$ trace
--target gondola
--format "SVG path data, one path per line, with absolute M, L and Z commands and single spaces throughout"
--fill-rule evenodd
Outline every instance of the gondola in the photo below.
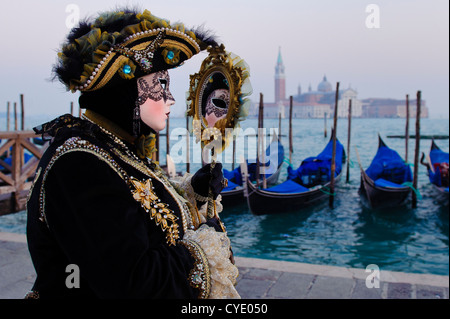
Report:
M 254 215 L 273 214 L 296 211 L 320 202 L 320 200 L 329 197 L 331 173 L 331 164 L 333 144 L 333 139 L 330 139 L 323 151 L 315 157 L 311 157 L 304 159 L 298 169 L 293 169 L 290 165 L 288 168 L 288 179 L 284 182 L 276 186 L 260 189 L 247 177 L 245 194 L 249 208 Z M 336 139 L 336 159 L 335 182 L 339 181 L 342 170 L 342 164 L 345 163 L 346 155 L 342 144 Z
M 430 182 L 440 194 L 449 197 L 449 154 L 441 150 L 437 145 L 433 138 L 431 145 L 430 151 L 427 157 L 427 161 L 428 162 L 424 163 L 424 159 L 425 155 L 422 153 L 421 163 L 427 167 L 427 172 Z
M 241 170 L 242 165 L 231 171 L 224 169 L 224 177 L 228 179 L 228 186 L 222 190 L 221 194 L 222 200 L 222 204 L 226 207 L 232 205 L 245 204 L 244 188 Z M 271 159 L 277 162 L 276 171 L 272 173 L 269 170 L 266 175 L 266 182 L 268 186 L 276 185 L 281 171 L 284 158 L 284 148 L 278 137 L 274 137 L 274 138 L 269 146 L 266 150 L 266 156 L 269 160 L 269 163 L 273 165 Z M 255 182 L 256 179 L 256 163 L 251 163 L 247 160 L 245 169 L 250 175 L 250 179 Z
M 7 167 L 12 167 L 12 156 L 6 157 L 6 153 L 1 156 L 0 155 L 0 160 L 6 164 L 9 166 Z M 34 156 L 25 152 L 23 155 L 23 158 L 24 164 L 28 163 Z M 7 168 L 0 164 L 0 172 L 4 172 L 2 173 L 8 172 L 9 174 L 10 170 L 10 169 Z
M 395 207 L 403 205 L 411 192 L 411 188 L 407 184 L 412 182 L 412 172 L 410 166 L 406 164 L 399 154 L 394 150 L 388 147 L 379 135 L 379 143 L 377 152 L 369 167 L 365 171 L 360 162 L 361 178 L 359 193 L 363 204 L 370 208 L 380 208 Z

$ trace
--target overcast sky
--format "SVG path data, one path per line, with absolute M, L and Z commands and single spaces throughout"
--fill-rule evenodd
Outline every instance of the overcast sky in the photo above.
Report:
M 59 114 L 68 112 L 72 100 L 77 107 L 78 95 L 66 91 L 61 83 L 48 81 L 57 51 L 69 31 L 67 24 L 74 13 L 72 4 L 78 9 L 81 17 L 94 16 L 100 11 L 108 10 L 118 5 L 136 5 L 150 10 L 154 15 L 175 22 L 180 21 L 189 27 L 204 24 L 206 28 L 213 30 L 227 49 L 239 55 L 247 61 L 251 69 L 251 80 L 254 91 L 252 99 L 257 101 L 260 92 L 264 93 L 264 101 L 271 102 L 274 98 L 274 69 L 280 46 L 286 70 L 287 95 L 295 95 L 299 84 L 304 92 L 310 85 L 315 90 L 325 74 L 334 87 L 339 80 L 341 88 L 351 87 L 357 90 L 359 99 L 375 97 L 404 99 L 406 94 L 414 98 L 417 90 L 421 90 L 432 117 L 449 117 L 449 0 L 395 0 L 391 1 L 333 0 L 240 0 L 215 1 L 211 0 L 131 1 L 90 0 L 68 1 L 53 0 L 23 1 L 3 1 L 0 13 L 0 22 L 2 33 L 0 48 L 0 113 L 5 112 L 7 101 L 18 102 L 21 92 L 25 97 L 26 114 Z M 174 110 L 174 114 L 182 114 L 185 108 L 185 93 L 188 89 L 189 74 L 197 72 L 205 54 L 199 54 L 180 68 L 171 71 L 171 90 L 177 102 Z M 379 11 L 379 21 L 376 16 L 370 4 L 375 4 Z

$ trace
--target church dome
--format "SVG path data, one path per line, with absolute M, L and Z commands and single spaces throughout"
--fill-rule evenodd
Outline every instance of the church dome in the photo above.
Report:
M 331 92 L 332 90 L 332 86 L 327 80 L 326 76 L 325 75 L 321 83 L 319 83 L 317 91 L 318 90 L 320 92 Z

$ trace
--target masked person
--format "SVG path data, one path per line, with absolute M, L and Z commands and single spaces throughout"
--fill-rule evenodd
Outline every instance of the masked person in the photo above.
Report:
M 224 186 L 220 163 L 211 171 L 207 165 L 178 184 L 170 181 L 160 167 L 149 159 L 154 151 L 155 132 L 164 129 L 174 101 L 170 91 L 170 78 L 167 70 L 180 66 L 184 61 L 210 46 L 217 46 L 216 41 L 204 32 L 188 30 L 181 24 L 171 25 L 168 21 L 155 17 L 147 10 L 141 13 L 130 10 L 103 13 L 93 21 L 83 21 L 71 31 L 58 56 L 59 60 L 54 69 L 56 77 L 73 92 L 80 91 L 79 106 L 87 110 L 81 119 L 67 114 L 34 129 L 51 141 L 39 164 L 27 204 L 27 236 L 30 253 L 38 276 L 28 298 L 239 298 L 234 286 L 238 272 L 232 261 L 230 242 L 219 218 L 206 219 L 201 213 L 211 188 L 215 200 Z

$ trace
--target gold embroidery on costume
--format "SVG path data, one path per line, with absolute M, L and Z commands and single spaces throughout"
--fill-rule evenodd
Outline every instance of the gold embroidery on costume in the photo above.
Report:
M 126 182 L 128 181 L 128 175 L 106 151 L 91 143 L 78 137 L 73 137 L 68 139 L 60 146 L 56 150 L 45 170 L 43 176 L 40 192 L 39 198 L 40 208 L 40 219 L 46 222 L 45 209 L 45 189 L 44 187 L 46 179 L 50 170 L 56 161 L 58 159 L 65 154 L 76 151 L 81 151 L 89 153 L 94 155 L 101 160 L 106 163 Z
M 177 204 L 180 209 L 182 224 L 184 232 L 193 227 L 191 212 L 187 204 L 189 202 L 183 197 L 173 188 L 173 184 L 170 182 L 160 166 L 154 163 L 152 168 L 145 164 L 143 159 L 139 158 L 137 155 L 130 151 L 126 144 L 121 139 L 121 134 L 125 138 L 126 134 L 117 129 L 113 123 L 109 123 L 109 120 L 103 118 L 99 115 L 91 111 L 87 112 L 83 116 L 83 118 L 96 125 L 113 140 L 117 147 L 112 149 L 112 152 L 117 156 L 125 163 L 129 165 L 143 174 L 160 182 L 169 193 Z M 154 135 L 147 141 L 151 141 L 147 145 L 152 152 L 155 152 L 154 143 Z M 102 126 L 106 124 L 107 128 Z
M 199 299 L 206 299 L 209 297 L 211 289 L 211 279 L 208 261 L 204 252 L 200 246 L 195 241 L 182 239 L 179 243 L 185 246 L 189 251 L 195 260 L 193 269 L 190 271 L 188 279 L 191 286 L 200 290 Z
M 30 199 L 35 185 L 40 176 L 42 170 L 42 166 L 41 168 L 40 166 L 36 173 L 33 181 L 31 186 L 27 197 L 27 201 L 26 202 L 28 203 Z
M 203 224 L 196 231 L 188 230 L 183 237 L 183 241 L 193 242 L 198 245 L 205 257 L 207 264 L 209 267 L 210 285 L 211 289 L 208 298 L 212 299 L 235 298 L 240 298 L 239 294 L 235 288 L 236 280 L 239 274 L 239 270 L 230 260 L 231 253 L 230 248 L 230 241 L 226 233 L 222 232 L 218 232 L 212 227 Z
M 166 234 L 166 240 L 169 245 L 175 245 L 179 237 L 178 225 L 177 223 L 178 217 L 173 212 L 173 211 L 167 208 L 167 204 L 163 203 L 153 191 L 154 187 L 150 178 L 142 182 L 132 177 L 131 176 L 130 182 L 134 189 L 132 193 L 135 200 L 141 203 L 141 206 L 150 214 L 150 218 L 155 221 L 157 225 L 160 225 L 162 229 Z
M 161 168 L 156 164 L 154 170 L 151 169 L 142 162 L 134 158 L 127 156 L 116 149 L 112 151 L 123 161 L 137 170 L 143 174 L 160 182 L 169 193 L 179 207 L 181 212 L 183 228 L 185 233 L 188 228 L 192 228 L 192 221 L 191 212 L 186 204 L 187 200 L 177 193 L 168 179 L 164 174 Z

